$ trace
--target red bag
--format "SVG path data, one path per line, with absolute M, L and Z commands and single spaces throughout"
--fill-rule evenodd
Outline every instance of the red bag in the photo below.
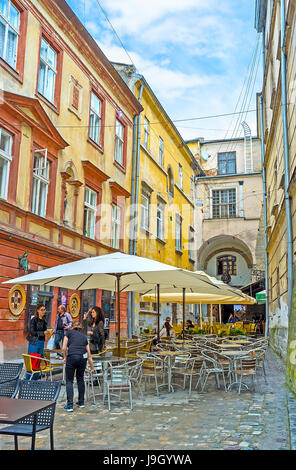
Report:
M 40 370 L 41 359 L 43 359 L 43 356 L 41 354 L 37 353 L 30 353 L 31 356 L 36 356 L 36 359 L 32 358 L 31 359 L 32 368 L 34 371 L 39 370 Z

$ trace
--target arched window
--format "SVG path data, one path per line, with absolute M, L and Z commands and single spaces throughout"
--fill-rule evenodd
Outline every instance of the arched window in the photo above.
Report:
M 169 166 L 167 170 L 167 189 L 168 193 L 172 196 L 174 195 L 174 182 L 172 168 Z
M 226 255 L 218 257 L 217 258 L 217 275 L 222 275 L 226 273 L 230 274 L 231 275 L 237 275 L 237 266 L 236 257 L 235 257 L 231 255 Z

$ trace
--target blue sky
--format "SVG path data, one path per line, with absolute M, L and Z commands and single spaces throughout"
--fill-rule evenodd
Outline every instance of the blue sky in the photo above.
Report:
M 261 65 L 258 51 L 258 64 L 257 81 L 250 86 L 250 95 L 242 107 L 242 101 L 251 61 L 257 41 L 257 33 L 254 28 L 254 0 L 99 0 L 101 5 L 129 54 L 139 73 L 143 74 L 172 120 L 190 119 L 203 116 L 214 115 L 255 108 L 255 94 L 261 89 Z M 130 59 L 123 48 L 100 8 L 96 0 L 67 0 L 71 7 L 97 42 L 110 61 L 131 63 Z M 253 134 L 256 135 L 256 112 L 250 112 L 243 116 L 224 117 L 175 123 L 184 139 L 189 139 L 201 136 L 210 139 L 231 137 L 242 135 L 240 121 L 245 119 L 251 127 Z

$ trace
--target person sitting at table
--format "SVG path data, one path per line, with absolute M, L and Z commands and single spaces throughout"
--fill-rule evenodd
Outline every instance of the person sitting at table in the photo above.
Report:
M 186 321 L 186 329 L 194 329 L 195 326 L 191 320 L 190 319 Z
M 166 337 L 170 337 L 175 338 L 175 332 L 171 323 L 171 321 L 170 317 L 167 317 L 165 322 L 162 327 L 159 333 L 159 339 L 160 339 L 165 336 Z M 157 335 L 153 337 L 152 344 L 152 349 L 156 349 L 157 350 L 158 337 Z
M 73 324 L 72 328 L 66 332 L 63 343 L 63 352 L 66 376 L 66 386 L 67 402 L 64 409 L 69 412 L 73 412 L 73 399 L 74 395 L 73 386 L 74 376 L 76 372 L 76 376 L 78 391 L 78 400 L 77 404 L 79 408 L 84 408 L 84 398 L 85 390 L 84 375 L 87 361 L 88 359 L 91 369 L 91 373 L 94 374 L 94 367 L 88 342 L 86 335 L 81 331 L 82 327 L 80 323 L 76 321 Z
M 228 319 L 227 323 L 235 323 L 239 320 L 238 319 L 235 314 L 233 314 L 231 313 Z
M 100 307 L 94 306 L 84 315 L 83 320 L 86 321 L 90 329 L 88 333 L 90 336 L 89 344 L 90 342 L 90 350 L 92 354 L 96 354 L 102 351 L 105 343 L 104 320 L 104 315 L 102 310 Z
M 46 311 L 46 307 L 42 304 L 38 304 L 36 307 L 35 312 L 30 321 L 29 329 L 29 333 L 26 339 L 28 340 L 28 354 L 38 354 L 44 357 L 44 348 L 45 338 L 47 327 L 47 323 L 45 319 Z M 35 373 L 32 378 L 34 380 L 39 380 L 40 374 Z M 25 377 L 26 381 L 30 379 L 31 375 L 28 371 Z

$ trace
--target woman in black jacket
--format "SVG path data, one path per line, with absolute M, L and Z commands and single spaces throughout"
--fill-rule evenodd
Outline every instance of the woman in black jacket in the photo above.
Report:
M 29 334 L 27 337 L 28 343 L 28 355 L 33 353 L 38 354 L 44 356 L 45 333 L 47 329 L 47 323 L 45 319 L 46 311 L 46 307 L 42 304 L 37 304 L 34 316 L 30 319 Z M 37 379 L 39 378 L 38 374 L 34 374 L 33 379 Z M 26 377 L 27 381 L 30 377 L 30 374 L 27 372 Z
M 93 308 L 89 309 L 89 311 L 84 315 L 83 320 L 88 322 L 87 323 L 91 330 L 87 333 L 90 335 L 89 344 L 90 342 L 90 350 L 92 354 L 96 354 L 102 351 L 105 342 L 104 327 L 104 315 L 102 310 L 100 307 L 94 306 Z M 88 317 L 90 313 L 90 319 Z

